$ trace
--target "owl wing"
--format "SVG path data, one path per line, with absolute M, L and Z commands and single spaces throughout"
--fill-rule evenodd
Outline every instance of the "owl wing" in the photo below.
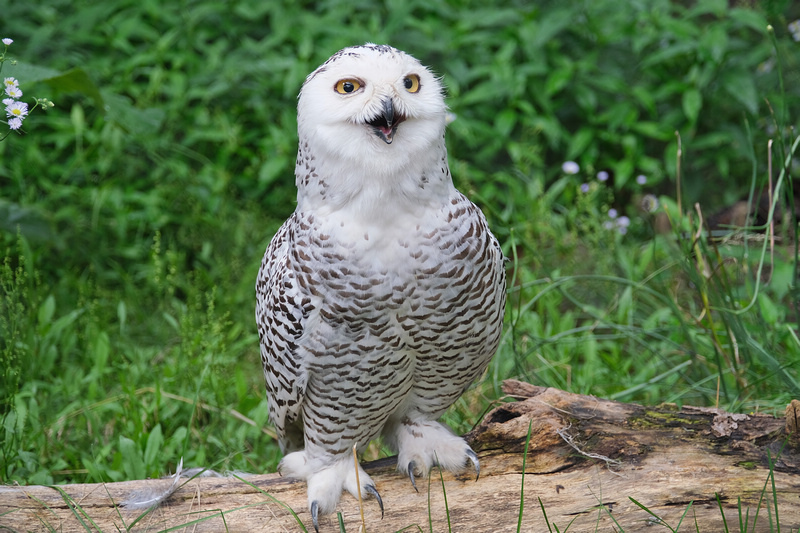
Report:
M 298 219 L 293 215 L 281 227 L 273 238 L 263 258 L 256 285 L 256 317 L 260 340 L 260 351 L 265 376 L 270 419 L 276 428 L 281 448 L 284 453 L 303 448 L 303 424 L 301 413 L 308 377 L 307 367 L 302 351 L 298 349 L 298 342 L 306 328 L 306 323 L 313 308 L 309 297 L 301 292 L 290 264 L 290 255 L 294 247 L 294 237 Z

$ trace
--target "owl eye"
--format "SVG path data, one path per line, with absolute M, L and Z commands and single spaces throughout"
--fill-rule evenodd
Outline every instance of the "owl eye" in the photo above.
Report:
M 420 87 L 420 81 L 419 76 L 415 74 L 412 74 L 404 78 L 403 83 L 405 88 L 411 93 L 415 93 L 419 91 Z
M 335 86 L 335 90 L 340 94 L 350 94 L 356 91 L 361 87 L 361 83 L 354 79 L 344 79 L 337 82 Z

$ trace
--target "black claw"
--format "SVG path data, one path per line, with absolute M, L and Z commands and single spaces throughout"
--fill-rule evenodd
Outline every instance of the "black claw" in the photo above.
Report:
M 416 466 L 414 461 L 410 461 L 408 465 L 408 475 L 411 481 L 412 485 L 417 493 L 419 493 L 419 491 L 417 487 L 415 482 L 414 471 Z
M 318 502 L 314 500 L 311 504 L 310 509 L 313 525 L 316 533 L 319 533 L 318 512 L 319 514 Z
M 367 485 L 363 488 L 369 493 L 372 494 L 376 498 L 380 508 L 382 514 L 381 518 L 383 519 L 384 515 L 384 507 L 381 496 L 377 490 L 374 485 Z
M 468 449 L 466 453 L 468 457 L 474 465 L 476 472 L 476 482 L 478 481 L 480 474 L 480 465 L 478 457 L 476 453 L 472 449 Z

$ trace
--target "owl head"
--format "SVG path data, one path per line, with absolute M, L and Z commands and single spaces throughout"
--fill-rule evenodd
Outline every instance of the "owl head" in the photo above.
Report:
M 390 46 L 369 44 L 341 49 L 308 76 L 301 90 L 298 105 L 298 131 L 301 143 L 307 142 L 316 155 L 354 161 L 365 161 L 373 154 L 386 164 L 402 164 L 430 151 L 431 147 L 441 145 L 445 126 L 446 108 L 439 79 L 412 56 Z

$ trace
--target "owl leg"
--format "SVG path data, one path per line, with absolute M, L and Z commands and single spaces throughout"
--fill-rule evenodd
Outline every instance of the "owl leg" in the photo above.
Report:
M 358 471 L 356 476 L 356 467 L 352 453 L 335 456 L 326 456 L 322 458 L 311 458 L 305 450 L 288 454 L 283 458 L 278 467 L 279 472 L 284 476 L 306 480 L 309 508 L 315 530 L 319 532 L 319 517 L 333 512 L 339 502 L 342 491 L 346 490 L 355 497 L 365 499 L 374 496 L 378 502 L 383 518 L 384 508 L 382 499 L 369 475 L 358 465 Z
M 414 420 L 404 417 L 400 422 L 387 424 L 384 433 L 384 438 L 387 444 L 398 452 L 398 471 L 408 475 L 416 491 L 415 476 L 426 476 L 433 465 L 437 465 L 444 469 L 455 473 L 463 471 L 470 463 L 476 471 L 476 482 L 480 473 L 480 464 L 477 456 L 462 438 L 452 433 L 450 429 L 438 422 L 426 420 Z

